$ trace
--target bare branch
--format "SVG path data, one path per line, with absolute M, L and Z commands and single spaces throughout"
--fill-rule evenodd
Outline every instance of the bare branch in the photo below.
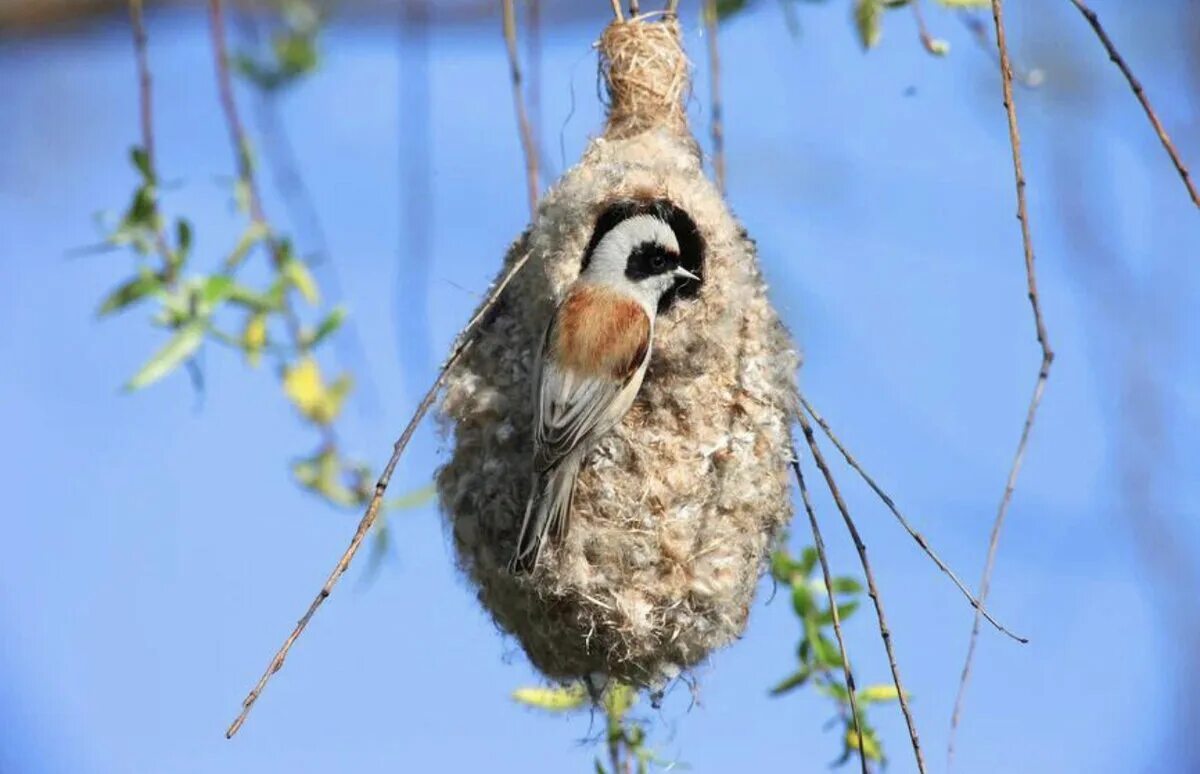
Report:
M 854 728 L 858 742 L 858 751 L 862 774 L 868 774 L 868 769 L 859 714 L 857 706 L 856 687 L 842 631 L 837 603 L 834 597 L 833 585 L 823 539 L 800 465 L 798 457 L 793 448 L 791 464 L 795 473 L 805 509 L 809 519 L 815 546 L 821 566 L 836 637 L 841 655 Z
M 956 14 L 972 35 L 979 49 L 990 56 L 998 64 L 999 59 L 992 39 L 987 26 L 982 18 L 972 13 L 966 12 L 961 12 Z M 1044 82 L 1045 74 L 1041 69 L 1036 67 L 1029 69 L 1024 68 L 1015 63 L 1012 67 L 1014 81 L 1029 89 L 1036 89 Z
M 1001 624 L 983 607 L 982 602 L 974 597 L 965 585 L 934 551 L 922 534 L 916 530 L 898 509 L 894 501 L 867 472 L 833 432 L 830 426 L 805 397 L 802 393 L 800 399 L 802 406 L 811 416 L 842 455 L 848 464 L 857 472 L 894 515 L 904 529 L 943 573 L 947 575 L 976 611 L 1000 632 L 1022 643 L 1028 643 L 1027 639 L 1014 633 Z
M 1200 208 L 1200 195 L 1193 183 L 1188 169 L 1182 160 L 1173 143 L 1149 101 L 1140 82 L 1132 72 L 1107 34 L 1096 13 L 1081 0 L 1069 0 L 1078 9 L 1092 28 L 1107 52 L 1110 59 L 1121 71 L 1146 114 L 1154 130 L 1176 169 L 1186 188 L 1193 203 Z
M 867 582 L 869 595 L 873 601 L 880 633 L 888 659 L 902 712 L 906 722 L 919 773 L 924 774 L 925 765 L 915 724 L 902 683 L 893 649 L 890 630 L 887 623 L 882 601 L 878 591 L 867 555 L 867 549 L 850 514 L 816 441 L 812 428 L 803 412 L 797 414 L 801 428 L 814 459 L 824 478 L 837 507 L 841 514 L 856 548 Z
M 1002 85 L 1013 163 L 1017 203 L 1017 214 L 1021 229 L 1028 294 L 1034 319 L 1036 334 L 1042 354 L 1033 392 L 990 537 L 987 555 L 979 589 L 979 598 L 981 605 L 986 601 L 1000 536 L 1048 378 L 1054 355 L 1050 345 L 1038 294 L 1034 253 L 1028 218 L 1025 192 L 1026 184 L 1021 153 L 1021 142 L 1012 87 L 1013 77 L 1003 21 L 1002 0 L 991 0 L 1002 81 Z M 981 608 L 977 609 L 952 714 L 947 751 L 948 767 L 953 763 L 954 747 L 979 632 Z
M 539 193 L 538 153 L 522 92 L 522 80 L 516 36 L 516 22 L 514 0 L 503 0 L 502 24 L 509 62 L 514 105 L 517 117 L 519 133 L 526 164 L 527 190 L 531 215 L 535 214 Z
M 334 586 L 348 568 L 376 519 L 385 493 L 397 464 L 416 429 L 435 401 L 451 369 L 472 346 L 480 327 L 513 277 L 523 268 L 529 257 L 527 253 L 516 259 L 490 290 L 476 313 L 458 335 L 455 344 L 433 383 L 424 396 L 403 432 L 394 445 L 391 456 L 375 486 L 373 495 L 351 541 L 320 590 L 244 701 L 242 710 L 226 732 L 226 738 L 232 738 L 244 723 L 250 711 L 272 676 L 281 669 L 290 650 L 320 606 L 331 593 Z
M 624 15 L 621 7 L 620 0 L 610 0 L 613 13 L 617 22 L 624 22 Z
M 724 144 L 724 131 L 722 110 L 723 106 L 720 86 L 720 59 L 718 41 L 718 15 L 717 0 L 705 0 L 703 16 L 706 29 L 707 47 L 709 63 L 710 101 L 710 129 L 713 152 L 712 160 L 715 182 L 722 195 L 725 191 L 726 179 L 726 164 Z

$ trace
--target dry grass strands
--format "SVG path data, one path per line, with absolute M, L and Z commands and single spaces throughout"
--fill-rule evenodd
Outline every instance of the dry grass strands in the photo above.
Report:
M 681 45 L 679 24 L 676 18 L 666 18 L 656 23 L 635 20 L 625 23 L 613 23 L 604 32 L 599 42 L 600 64 L 610 99 L 605 137 L 612 140 L 629 138 L 663 125 L 682 135 L 688 134 L 684 102 L 690 84 L 688 61 Z
M 773 539 L 791 516 L 789 463 L 790 419 L 799 409 L 794 379 L 799 355 L 768 301 L 753 243 L 731 215 L 714 184 L 706 178 L 682 108 L 688 72 L 676 20 L 614 22 L 599 42 L 611 100 L 606 132 L 547 193 L 529 230 L 510 251 L 506 266 L 528 253 L 529 267 L 517 277 L 473 347 L 449 373 L 442 411 L 453 442 L 453 454 L 437 476 L 439 495 L 462 569 L 501 628 L 517 637 L 535 666 L 550 678 L 568 680 L 598 672 L 635 685 L 655 687 L 740 636 Z M 566 536 L 546 547 L 535 572 L 515 575 L 508 570 L 529 492 L 534 358 L 546 323 L 570 283 L 578 276 L 586 246 L 607 226 L 628 215 L 649 210 L 668 220 L 680 240 L 685 266 L 703 278 L 698 291 L 671 298 L 657 320 L 650 369 L 634 407 L 584 462 Z

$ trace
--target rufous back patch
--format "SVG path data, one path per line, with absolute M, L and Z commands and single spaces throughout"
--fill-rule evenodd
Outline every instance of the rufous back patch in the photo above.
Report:
M 561 367 L 592 376 L 603 376 L 624 380 L 633 374 L 645 358 L 650 342 L 650 319 L 639 303 L 602 288 L 584 286 L 571 290 L 560 309 L 556 334 L 552 343 L 557 364 Z

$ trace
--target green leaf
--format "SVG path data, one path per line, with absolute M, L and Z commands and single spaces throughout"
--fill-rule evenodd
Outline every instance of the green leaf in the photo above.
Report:
M 387 502 L 386 506 L 389 510 L 394 509 L 399 510 L 416 508 L 431 502 L 436 496 L 436 487 L 433 483 Z
M 308 340 L 307 344 L 310 348 L 318 345 L 327 337 L 336 331 L 341 326 L 345 319 L 346 315 L 346 311 L 343 307 L 339 306 L 333 309 L 318 325 L 316 329 Z
M 747 0 L 715 0 L 717 20 L 723 20 L 743 10 L 747 7 Z
M 807 576 L 811 573 L 819 558 L 816 548 L 811 546 L 803 549 L 798 567 L 801 574 Z
M 837 606 L 837 609 L 839 622 L 844 621 L 858 609 L 860 603 L 857 601 L 853 601 Z M 817 617 L 818 624 L 823 625 L 831 625 L 834 619 L 831 610 L 826 609 L 822 611 Z
M 193 235 L 192 228 L 189 222 L 185 219 L 179 218 L 176 222 L 176 250 L 174 256 L 174 265 L 179 266 L 184 264 L 189 256 L 193 240 Z
M 812 669 L 805 667 L 796 672 L 783 680 L 770 689 L 770 696 L 776 696 L 783 695 L 806 683 L 812 674 Z
M 512 694 L 512 698 L 519 703 L 547 711 L 554 712 L 564 712 L 576 709 L 584 705 L 588 698 L 585 686 L 580 682 L 569 686 L 548 688 L 536 687 L 526 687 L 515 690 Z
M 266 346 L 268 339 L 267 321 L 265 313 L 255 312 L 250 315 L 243 330 L 240 342 L 248 362 L 253 368 L 260 361 L 262 349 Z
M 866 51 L 877 45 L 881 37 L 882 31 L 881 27 L 883 10 L 880 0 L 856 0 L 854 11 L 854 20 L 861 44 Z
M 129 381 L 126 386 L 126 390 L 135 390 L 143 388 L 161 379 L 177 367 L 193 354 L 202 343 L 206 330 L 206 321 L 195 320 L 180 328 L 164 347 L 157 352 Z
M 101 304 L 97 312 L 97 316 L 104 316 L 114 312 L 119 311 L 144 298 L 163 289 L 162 279 L 158 275 L 147 272 L 134 277 L 116 288 L 107 295 Z
M 874 761 L 883 761 L 884 759 L 882 747 L 873 730 L 863 728 L 862 733 L 862 753 L 867 760 Z M 844 739 L 844 746 L 851 751 L 857 751 L 859 747 L 858 733 L 851 722 L 847 727 Z
M 228 291 L 227 300 L 231 302 L 255 311 L 264 313 L 274 311 L 277 307 L 276 299 L 241 285 L 235 284 Z
M 154 174 L 147 151 L 142 146 L 133 146 L 130 151 L 130 157 L 133 164 L 146 183 L 151 183 L 154 181 Z
M 289 257 L 281 263 L 280 271 L 290 284 L 298 290 L 308 303 L 315 306 L 319 303 L 319 294 L 316 282 L 305 263 L 293 257 Z
M 857 692 L 857 698 L 863 703 L 874 703 L 898 700 L 899 694 L 894 684 L 879 684 L 865 687 Z
M 208 306 L 214 306 L 227 299 L 232 291 L 234 284 L 233 279 L 227 275 L 217 274 L 206 278 L 201 286 L 200 294 L 202 302 Z
M 771 558 L 771 571 L 772 575 L 777 581 L 790 584 L 796 565 L 786 551 L 780 550 L 772 553 Z
M 839 682 L 832 680 L 821 681 L 816 684 L 820 692 L 844 704 L 848 704 L 849 700 L 849 694 L 845 686 Z
M 233 250 L 225 261 L 225 270 L 231 270 L 239 266 L 253 248 L 269 235 L 269 230 L 263 223 L 253 222 L 243 232 Z
M 836 645 L 823 635 L 818 635 L 814 641 L 814 654 L 821 665 L 831 668 L 839 668 L 843 667 L 840 651 Z
M 632 707 L 636 701 L 637 697 L 636 691 L 630 686 L 620 682 L 613 682 L 603 696 L 603 703 L 610 722 L 619 722 Z
M 833 592 L 846 594 L 861 593 L 863 590 L 861 583 L 853 577 L 845 576 L 834 578 L 832 582 Z
M 792 600 L 793 608 L 797 616 L 801 618 L 806 618 L 812 611 L 814 607 L 814 603 L 811 590 L 805 583 L 795 583 L 792 588 Z
M 595 770 L 595 774 L 609 774 L 605 768 L 598 757 L 594 760 Z

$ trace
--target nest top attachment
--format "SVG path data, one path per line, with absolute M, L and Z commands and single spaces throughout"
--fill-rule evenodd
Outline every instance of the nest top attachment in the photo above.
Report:
M 609 97 L 608 113 L 605 137 L 612 140 L 625 139 L 662 126 L 680 135 L 687 135 L 689 130 L 683 102 L 690 87 L 689 63 L 681 44 L 679 21 L 672 16 L 654 22 L 638 19 L 615 21 L 606 28 L 599 41 L 600 59 Z

